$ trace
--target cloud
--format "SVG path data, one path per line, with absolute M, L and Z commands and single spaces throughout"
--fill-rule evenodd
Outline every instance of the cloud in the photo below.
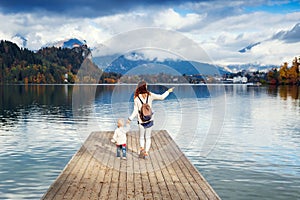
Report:
M 154 59 L 156 57 L 160 60 L 167 58 L 175 58 L 183 60 L 198 61 L 208 63 L 211 61 L 204 50 L 194 41 L 179 32 L 171 31 L 165 29 L 155 28 L 142 28 L 144 29 L 139 29 L 122 33 L 117 35 L 106 41 L 98 48 L 97 48 L 92 52 L 94 57 L 106 57 L 112 55 L 121 54 L 126 54 L 132 52 L 142 52 L 144 56 L 150 59 Z
M 280 14 L 274 14 L 266 12 L 254 12 L 250 13 L 244 13 L 237 15 L 227 17 L 210 23 L 200 30 L 194 31 L 194 35 L 198 34 L 198 39 L 199 43 L 217 64 L 231 64 L 256 63 L 280 65 L 284 61 L 290 60 L 295 56 L 299 56 L 299 51 L 297 52 L 295 43 L 300 41 L 300 40 L 293 40 L 292 44 L 287 44 L 287 40 L 275 41 L 270 40 L 274 34 L 284 30 L 284 33 L 290 32 L 295 25 L 300 22 L 300 12 L 296 13 Z M 261 41 L 261 44 L 254 47 L 249 51 L 243 54 L 239 53 L 238 51 L 248 46 L 248 45 L 257 43 Z M 295 34 L 292 38 L 294 39 L 299 35 Z M 200 35 L 203 39 L 199 41 Z M 276 52 L 279 47 L 281 50 Z M 293 51 L 288 49 L 293 48 Z
M 54 13 L 60 15 L 65 15 L 75 17 L 95 17 L 104 16 L 128 12 L 140 7 L 148 8 L 155 7 L 165 7 L 174 6 L 186 3 L 187 1 L 183 0 L 147 0 L 143 1 L 137 0 L 121 0 L 123 1 L 115 0 L 106 1 L 102 0 L 39 0 L 33 0 L 29 1 L 19 0 L 0 0 L 0 7 L 2 12 L 9 13 L 29 13 L 33 12 L 46 13 Z M 199 0 L 189 0 L 188 2 L 199 2 Z M 202 0 L 203 2 L 208 1 L 206 0 Z
M 288 43 L 288 44 L 281 41 L 273 40 L 262 43 L 260 46 L 253 47 L 252 51 L 250 55 L 251 57 L 256 59 L 257 62 L 265 64 L 273 64 L 280 65 L 284 62 L 291 62 L 294 58 L 295 56 L 299 56 L 299 52 L 298 48 L 300 44 L 300 41 L 299 41 L 295 43 Z
M 1 39 L 13 40 L 13 37 L 17 34 L 22 36 L 27 39 L 27 47 L 35 50 L 48 43 L 52 43 L 57 41 L 75 37 L 82 40 L 86 40 L 88 45 L 92 47 L 96 46 L 106 40 L 120 33 L 146 27 L 160 27 L 174 30 L 191 27 L 193 30 L 193 26 L 201 20 L 201 16 L 197 14 L 187 14 L 186 16 L 182 16 L 173 10 L 171 9 L 156 9 L 152 10 L 142 10 L 134 12 L 130 12 L 108 16 L 105 16 L 93 18 L 78 18 L 66 17 L 58 15 L 54 15 L 44 16 L 37 13 L 0 14 L 0 25 L 2 28 L 0 31 L 1 35 L 6 35 Z M 164 16 L 164 20 L 160 22 L 161 16 Z M 175 15 L 177 19 L 172 19 Z M 167 19 L 169 15 L 171 19 Z M 19 44 L 22 43 L 15 41 Z
M 299 37 L 299 28 L 292 29 L 300 20 L 300 12 L 282 13 L 275 13 L 258 10 L 250 11 L 246 8 L 267 4 L 265 0 L 250 1 L 236 1 L 224 2 L 219 0 L 209 1 L 185 1 L 181 0 L 157 1 L 123 1 L 116 3 L 116 0 L 107 2 L 101 1 L 65 0 L 67 1 L 54 0 L 50 2 L 37 0 L 25 2 L 21 0 L 0 0 L 0 39 L 15 40 L 19 45 L 23 41 L 14 35 L 19 35 L 25 38 L 29 49 L 35 50 L 46 44 L 70 38 L 77 38 L 86 41 L 91 48 L 98 47 L 103 43 L 119 34 L 146 27 L 153 27 L 176 31 L 199 44 L 216 63 L 220 64 L 230 63 L 269 62 L 273 60 L 274 64 L 278 64 L 278 59 L 273 56 L 284 57 L 273 52 L 272 48 L 276 49 L 276 45 L 281 48 L 287 50 L 284 55 L 297 56 L 285 47 L 294 48 L 292 43 L 297 42 Z M 258 45 L 269 54 L 254 48 L 243 55 L 237 51 L 249 45 L 267 40 L 273 37 L 279 38 L 280 42 L 270 42 Z M 178 43 L 176 48 L 189 49 L 187 45 L 183 43 Z M 169 38 L 161 37 L 159 43 L 165 43 Z M 149 55 L 153 57 L 153 52 L 147 51 Z
M 84 18 L 78 19 L 64 17 L 52 15 L 50 16 L 41 16 L 38 14 L 25 14 L 22 13 L 18 14 L 12 14 L 6 15 L 0 14 L 0 24 L 1 28 L 0 33 L 1 39 L 13 41 L 22 46 L 18 38 L 15 37 L 15 35 L 20 35 L 27 39 L 27 45 L 26 47 L 32 50 L 36 50 L 40 48 L 44 45 L 48 43 L 54 43 L 54 42 L 71 38 L 77 38 L 83 40 L 87 40 L 88 45 L 92 47 L 96 45 L 103 40 L 107 39 L 112 36 L 108 31 L 103 28 L 99 26 L 95 26 L 93 20 L 88 19 Z
M 295 56 L 299 56 L 299 48 L 300 42 L 294 43 L 286 43 L 282 41 L 276 40 L 268 40 L 250 49 L 252 50 L 245 53 L 241 53 L 237 51 L 233 51 L 229 49 L 223 48 L 219 45 L 213 44 L 209 45 L 205 45 L 204 48 L 210 54 L 208 55 L 213 55 L 212 58 L 215 64 L 223 65 L 238 64 L 244 64 L 251 63 L 263 65 L 280 65 L 284 62 L 291 62 Z
M 188 27 L 192 27 L 194 26 L 203 20 L 204 17 L 205 19 L 205 15 L 201 15 L 193 13 L 189 13 L 184 16 L 181 15 L 173 9 L 170 8 L 162 11 L 156 15 L 155 16 L 153 22 L 154 20 L 154 26 L 160 27 L 164 27 L 169 29 L 178 30 L 185 29 Z

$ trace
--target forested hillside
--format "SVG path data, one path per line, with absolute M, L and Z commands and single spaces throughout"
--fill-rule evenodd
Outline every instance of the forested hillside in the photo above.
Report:
M 69 83 L 74 83 L 77 77 L 76 76 L 81 65 L 90 52 L 89 48 L 85 45 L 73 48 L 63 48 L 49 47 L 41 49 L 36 52 L 31 51 L 25 48 L 25 49 L 20 48 L 15 44 L 9 41 L 4 41 L 2 40 L 0 44 L 0 84 L 15 83 L 25 83 L 23 84 L 34 83 L 38 84 L 43 83 L 47 83 L 51 84 L 56 83 L 64 83 L 67 73 L 67 79 Z M 91 62 L 88 62 L 93 71 L 99 71 L 98 67 Z M 96 83 L 101 80 L 92 80 Z

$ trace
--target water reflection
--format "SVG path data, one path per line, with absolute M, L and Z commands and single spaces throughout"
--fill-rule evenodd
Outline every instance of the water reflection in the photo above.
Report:
M 1 117 L 0 128 L 14 127 L 18 122 L 20 118 L 30 118 L 26 116 L 29 116 L 35 110 L 39 110 L 41 115 L 59 115 L 66 118 L 70 118 L 72 115 L 71 109 L 72 95 L 72 86 L 64 85 L 65 86 L 49 85 L 7 85 L 5 86 L 0 86 L 0 92 L 1 96 L 0 101 L 0 115 Z
M 268 94 L 272 96 L 276 96 L 279 95 L 283 100 L 287 100 L 290 96 L 290 98 L 296 100 L 300 98 L 300 87 L 295 85 L 289 86 L 291 85 L 287 85 L 277 86 L 272 85 L 268 86 Z
M 226 94 L 226 116 L 224 121 L 223 132 L 213 152 L 207 158 L 199 157 L 199 149 L 209 128 L 212 118 L 212 103 L 210 91 L 222 91 L 220 86 L 192 85 L 190 86 L 175 86 L 175 90 L 166 101 L 158 102 L 155 106 L 157 114 L 157 124 L 166 127 L 178 144 L 208 181 L 223 199 L 249 199 L 249 197 L 259 199 L 299 199 L 299 175 L 300 128 L 299 117 L 300 112 L 299 95 L 299 87 L 291 86 L 268 87 L 263 86 L 259 87 L 243 85 L 231 85 L 225 86 Z M 133 104 L 133 93 L 136 85 L 86 85 L 82 86 L 74 85 L 32 85 L 24 86 L 0 86 L 0 113 L 1 117 L 0 126 L 0 199 L 36 199 L 40 198 L 81 145 L 83 140 L 79 141 L 77 133 L 86 127 L 89 121 L 97 119 L 100 127 L 106 130 L 114 130 L 116 117 L 127 117 L 132 110 Z M 195 107 L 199 109 L 196 123 L 200 122 L 198 131 L 193 137 L 185 137 L 190 133 L 193 122 L 190 113 L 195 112 Z M 149 90 L 160 94 L 170 86 L 156 85 L 150 85 Z M 182 130 L 178 129 L 183 121 L 181 111 L 182 109 L 189 121 Z M 197 107 L 190 106 L 194 100 Z M 91 127 L 95 130 L 100 130 L 98 126 Z
M 267 94 L 272 97 L 276 97 L 278 96 L 284 100 L 286 100 L 290 98 L 294 100 L 296 100 L 300 99 L 300 87 L 295 85 L 290 85 L 274 86 L 276 85 L 263 86 L 257 87 L 259 86 L 243 85 L 228 85 L 226 86 L 225 86 L 227 95 L 228 94 L 239 95 L 244 95 L 259 96 L 263 94 L 262 91 L 266 91 Z
M 281 98 L 285 100 L 287 100 L 290 96 L 293 99 L 299 99 L 299 91 L 300 87 L 299 87 L 295 85 L 291 86 L 280 86 L 279 89 L 279 93 Z
M 66 85 L 60 86 L 62 85 L 8 85 L 4 86 L 0 86 L 0 91 L 1 97 L 0 102 L 2 106 L 2 111 L 4 108 L 4 104 L 6 109 L 12 109 L 12 110 L 21 106 L 27 106 L 33 104 L 45 105 L 60 106 L 70 105 L 71 101 L 72 93 L 72 86 Z
M 278 87 L 275 85 L 271 85 L 269 86 L 268 86 L 267 90 L 267 94 L 271 96 L 276 97 L 278 93 Z

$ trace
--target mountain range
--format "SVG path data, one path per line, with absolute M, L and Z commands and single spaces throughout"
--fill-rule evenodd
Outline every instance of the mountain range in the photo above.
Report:
M 93 57 L 93 62 L 106 72 L 114 72 L 122 74 L 153 74 L 162 73 L 176 75 L 182 75 L 184 74 L 189 75 L 196 74 L 211 75 L 231 73 L 240 71 L 244 70 L 251 71 L 266 71 L 271 68 L 278 67 L 273 65 L 264 65 L 251 63 L 238 65 L 236 64 L 231 65 L 223 66 L 214 65 L 209 63 L 204 63 L 192 61 L 182 60 L 177 60 L 169 58 L 162 60 L 155 59 L 150 59 L 145 56 L 139 52 L 132 52 L 126 55 L 114 55 L 98 57 Z M 86 40 L 80 40 L 76 38 L 72 38 L 46 44 L 42 48 L 50 47 L 65 48 L 73 49 L 71 48 L 82 46 L 87 46 Z M 240 53 L 244 53 L 251 50 L 251 48 L 260 44 L 260 42 L 252 44 L 239 51 Z M 26 38 L 19 34 L 14 36 L 22 41 L 22 47 L 26 46 L 27 42 Z M 282 32 L 281 35 L 285 35 Z
M 149 59 L 138 53 L 133 52 L 129 55 L 113 55 L 102 57 L 97 57 L 93 58 L 95 62 L 98 66 L 106 71 L 110 72 L 114 71 L 122 74 L 129 73 L 145 73 L 145 67 L 147 67 L 147 73 L 156 73 L 160 72 L 171 73 L 191 74 L 195 73 L 212 74 L 217 72 L 221 74 L 229 72 L 235 72 L 243 70 L 257 71 L 266 70 L 280 66 L 271 65 L 266 65 L 258 63 L 234 64 L 229 64 L 225 66 L 218 66 L 208 63 L 202 63 L 190 61 L 176 60 L 168 58 L 164 60 Z M 300 42 L 300 23 L 298 23 L 289 30 L 282 30 L 263 40 L 254 42 L 238 50 L 239 53 L 244 54 L 253 53 L 253 48 L 264 48 L 264 45 L 271 41 L 280 41 L 284 43 L 295 43 Z M 69 39 L 61 40 L 45 44 L 41 48 L 49 47 L 72 48 L 85 45 L 87 46 L 87 41 L 76 38 L 71 38 Z M 12 38 L 12 40 L 17 41 L 20 47 L 27 48 L 28 39 L 21 34 L 15 34 Z M 88 48 L 92 49 L 95 47 L 90 47 Z M 132 69 L 138 67 L 133 71 Z
M 142 53 L 133 52 L 127 55 L 114 55 L 98 57 L 94 57 L 93 60 L 97 66 L 107 72 L 114 72 L 122 74 L 141 74 L 145 73 L 152 74 L 158 73 L 177 74 L 184 74 L 188 75 L 193 74 L 201 74 L 210 75 L 221 74 L 236 72 L 244 70 L 253 71 L 266 71 L 271 68 L 280 67 L 273 65 L 263 65 L 254 63 L 240 64 L 234 64 L 223 66 L 219 66 L 208 63 L 203 63 L 192 61 L 180 60 L 176 60 L 169 58 L 164 60 L 150 59 L 141 54 Z M 75 38 L 67 39 L 45 44 L 42 48 L 50 47 L 65 48 L 72 48 L 87 45 L 86 41 Z M 270 38 L 272 39 L 279 38 L 283 39 L 289 38 L 296 31 L 300 30 L 300 22 L 290 31 L 283 32 L 283 30 Z M 240 53 L 246 53 L 250 51 L 253 47 L 258 46 L 265 41 L 260 41 L 249 45 L 239 50 Z M 27 39 L 20 34 L 16 34 L 14 37 L 22 41 L 22 46 L 26 48 Z
M 59 47 L 62 48 L 72 48 L 81 46 L 86 45 L 86 41 L 84 40 L 80 40 L 76 38 L 70 38 L 72 39 L 68 39 L 57 41 L 52 43 L 48 43 L 41 48 L 49 47 L 53 47 L 52 46 L 59 48 Z
M 225 74 L 229 72 L 222 67 L 206 63 L 202 63 L 193 61 L 178 60 L 170 59 L 166 59 L 162 61 L 156 59 L 152 59 L 146 58 L 140 53 L 133 52 L 128 55 L 119 55 L 99 57 L 94 57 L 93 60 L 97 66 L 101 68 L 107 72 L 116 72 L 124 75 L 125 74 L 131 75 L 138 74 L 153 74 L 162 73 L 174 75 L 184 75 L 202 74 L 206 75 Z

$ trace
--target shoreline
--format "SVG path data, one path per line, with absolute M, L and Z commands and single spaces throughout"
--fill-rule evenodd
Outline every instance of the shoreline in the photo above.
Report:
M 137 83 L 124 83 L 118 84 L 100 83 L 83 83 L 65 84 L 60 84 L 56 83 L 58 84 L 0 84 L 0 86 L 8 86 L 12 85 L 17 86 L 79 86 L 102 86 L 100 85 L 107 86 L 132 86 L 136 86 Z M 200 84 L 182 83 L 148 83 L 148 85 L 169 85 L 182 86 L 197 86 L 216 85 L 236 85 L 255 86 L 264 86 L 263 84 L 259 85 L 252 83 L 229 83 L 204 83 Z

